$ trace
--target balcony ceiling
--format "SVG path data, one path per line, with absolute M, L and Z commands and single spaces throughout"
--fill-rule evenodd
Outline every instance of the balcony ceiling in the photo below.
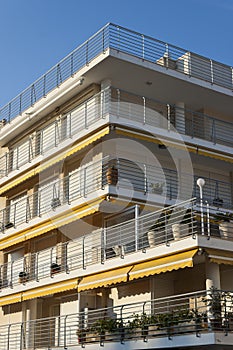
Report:
M 106 58 L 96 65 L 85 74 L 85 84 L 94 82 L 99 83 L 105 79 L 110 79 L 113 86 L 143 96 L 165 102 L 169 102 L 172 104 L 178 102 L 185 102 L 185 104 L 193 109 L 199 110 L 207 107 L 209 112 L 211 111 L 216 117 L 223 118 L 223 113 L 227 120 L 233 120 L 232 113 L 233 101 L 232 96 L 222 93 L 223 89 L 215 85 L 215 86 L 203 81 L 199 80 L 200 85 L 192 83 L 194 80 L 183 74 L 157 65 L 150 64 L 149 68 L 130 62 L 110 56 L 106 56 Z M 153 83 L 149 86 L 147 82 Z M 206 86 L 210 87 L 207 90 Z

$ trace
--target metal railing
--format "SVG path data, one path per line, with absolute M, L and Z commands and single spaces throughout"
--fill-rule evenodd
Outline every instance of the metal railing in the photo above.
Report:
M 67 139 L 72 138 L 83 130 L 87 130 L 90 126 L 105 118 L 108 110 L 110 95 L 110 89 L 106 89 L 98 93 L 75 108 L 68 113 L 58 118 L 51 123 L 42 128 L 39 129 L 34 133 L 30 135 L 19 144 L 11 149 L 2 156 L 0 158 L 0 177 L 8 176 L 12 171 L 20 169 L 23 165 L 31 163 L 31 161 L 39 156 L 43 155 L 55 148 Z
M 68 113 L 60 117 L 43 128 L 30 135 L 19 144 L 11 149 L 0 157 L 0 177 L 8 176 L 12 171 L 20 169 L 23 165 L 28 164 L 37 157 L 43 155 L 55 148 L 64 141 L 77 135 L 83 130 L 87 130 L 91 126 L 103 119 L 109 114 L 118 118 L 135 121 L 142 124 L 161 128 L 170 131 L 175 127 L 177 132 L 182 135 L 186 135 L 208 141 L 214 144 L 219 144 L 229 146 L 233 146 L 232 136 L 233 130 L 233 123 L 222 121 L 204 114 L 185 109 L 180 108 L 154 100 L 132 94 L 118 89 L 110 88 L 106 89 L 95 95 Z
M 164 168 L 162 173 L 158 167 L 143 163 L 130 161 L 122 158 L 117 158 L 111 159 L 107 156 L 106 158 L 88 165 L 83 165 L 79 168 L 61 180 L 55 179 L 46 185 L 40 184 L 39 190 L 30 195 L 25 194 L 18 199 L 11 199 L 9 204 L 4 209 L 0 210 L 0 229 L 2 233 L 12 227 L 16 228 L 23 223 L 27 223 L 36 217 L 41 217 L 43 214 L 48 213 L 65 204 L 69 204 L 74 201 L 98 190 L 104 189 L 106 185 L 114 186 L 109 189 L 110 194 L 114 192 L 112 188 L 128 188 L 132 190 L 137 194 L 154 194 L 158 196 L 156 201 L 164 199 L 169 202 L 176 199 L 183 200 L 192 196 L 192 192 L 189 185 L 193 183 L 193 194 L 199 198 L 199 191 L 197 191 L 196 180 L 197 176 L 193 176 L 189 174 L 182 173 L 182 178 L 186 180 L 180 185 L 177 171 Z M 204 190 L 204 199 L 212 206 L 220 208 L 232 208 L 231 183 L 206 178 L 206 184 Z M 114 170 L 112 170 L 112 164 L 116 164 Z
M 195 334 L 199 337 L 203 333 L 219 331 L 217 332 L 223 332 L 226 336 L 233 331 L 232 304 L 232 296 L 233 292 L 227 292 L 216 290 L 208 290 L 176 295 L 102 309 L 90 310 L 86 308 L 81 313 L 38 319 L 25 322 L 0 326 L 0 345 L 1 349 L 11 350 L 30 349 L 72 348 L 74 346 L 83 346 L 92 343 L 103 345 L 115 341 L 120 343 L 136 340 L 144 342 L 149 338 L 160 337 L 167 337 L 172 341 L 173 337 L 191 334 Z
M 144 251 L 162 244 L 170 245 L 171 242 L 177 241 L 187 237 L 196 237 L 196 235 L 204 235 L 208 238 L 215 238 L 227 240 L 233 240 L 233 215 L 222 211 L 211 210 L 208 204 L 204 203 L 203 207 L 203 220 L 201 214 L 202 209 L 194 199 L 141 216 L 136 215 L 136 208 L 134 218 L 122 222 L 118 224 L 97 229 L 76 239 L 62 243 L 58 243 L 57 246 L 33 253 L 27 254 L 16 260 L 4 264 L 0 266 L 0 276 L 1 288 L 13 287 L 19 284 L 23 284 L 33 280 L 40 281 L 48 277 L 52 277 L 56 274 L 61 273 L 68 273 L 75 270 L 82 270 L 91 265 L 99 263 L 103 264 L 107 263 L 109 259 L 117 257 L 124 258 L 124 256 L 138 251 Z
M 52 68 L 6 105 L 0 109 L 0 118 L 2 121 L 2 126 L 9 122 L 28 108 L 59 86 L 66 80 L 71 77 L 83 67 L 87 65 L 97 56 L 101 53 L 104 53 L 109 48 L 158 64 L 170 69 L 176 70 L 182 73 L 229 89 L 233 89 L 233 69 L 229 66 L 180 48 L 162 41 L 153 38 L 110 23 L 106 25 Z
M 68 273 L 73 270 L 84 269 L 88 266 L 93 264 L 100 263 L 104 264 L 109 259 L 118 256 L 123 257 L 128 254 L 141 250 L 145 250 L 160 244 L 168 244 L 172 241 L 181 239 L 187 236 L 194 236 L 198 233 L 197 228 L 196 214 L 194 209 L 195 201 L 190 200 L 168 208 L 151 213 L 108 227 L 98 229 L 77 239 L 63 243 L 56 244 L 57 246 L 33 253 L 26 254 L 20 258 L 0 266 L 0 274 L 1 288 L 13 287 L 19 284 L 23 284 L 33 280 L 40 281 L 45 278 L 58 273 Z M 176 228 L 180 222 L 182 226 Z
M 176 130 L 179 134 L 189 136 L 211 142 L 213 144 L 218 144 L 232 147 L 233 145 L 232 135 L 233 129 L 233 123 L 218 119 L 213 117 L 193 110 L 172 105 L 169 102 L 165 103 L 154 99 L 150 99 L 145 96 L 136 95 L 126 91 L 118 89 L 112 89 L 110 113 L 120 118 L 135 121 L 143 125 L 148 125 L 164 129 L 169 131 Z

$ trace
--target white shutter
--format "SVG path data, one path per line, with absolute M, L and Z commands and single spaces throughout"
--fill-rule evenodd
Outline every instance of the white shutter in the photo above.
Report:
M 69 181 L 68 186 L 69 196 L 69 200 L 71 200 L 71 201 L 80 197 L 83 192 L 83 174 L 81 170 L 79 169 L 77 169 L 69 173 Z
M 27 208 L 27 193 L 16 198 L 11 199 L 10 201 L 9 218 L 9 222 L 15 224 L 16 226 L 22 223 L 26 222 Z
M 17 146 L 11 151 L 12 153 L 12 170 L 18 169 L 21 166 L 29 162 L 29 149 L 30 145 L 29 140 L 28 140 L 23 143 Z
M 54 147 L 55 147 L 56 141 L 56 125 L 55 123 L 51 123 L 53 124 L 49 125 L 41 131 L 41 137 L 40 141 L 41 143 L 40 147 L 41 153 L 45 153 L 46 152 L 50 149 Z
M 65 267 L 66 255 L 66 244 L 62 243 L 58 243 L 56 246 L 56 263 L 62 267 L 63 268 Z

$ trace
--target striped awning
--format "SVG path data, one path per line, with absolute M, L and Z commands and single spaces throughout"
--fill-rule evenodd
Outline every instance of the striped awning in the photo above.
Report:
M 223 251 L 215 249 L 205 249 L 205 250 L 208 255 L 209 260 L 210 258 L 210 262 L 220 264 L 224 264 L 233 265 L 233 253 L 228 251 Z
M 110 130 L 109 127 L 105 127 L 105 128 L 86 138 L 75 145 L 74 145 L 67 150 L 63 151 L 56 155 L 51 159 L 47 161 L 42 161 L 41 164 L 22 175 L 12 180 L 8 183 L 5 185 L 1 186 L 0 190 L 0 194 L 1 194 L 16 186 L 26 180 L 48 168 L 53 165 L 67 158 L 73 154 L 84 148 L 101 138 L 108 134 Z
M 50 219 L 47 220 L 35 226 L 25 230 L 20 231 L 13 235 L 3 238 L 0 242 L 0 251 L 6 248 L 38 236 L 55 229 L 85 217 L 94 213 L 99 210 L 99 204 L 104 200 L 99 198 L 95 201 L 82 206 L 79 206 L 75 208 L 70 208 L 70 210 Z
M 101 273 L 93 274 L 92 275 L 83 277 L 81 281 L 78 286 L 78 292 L 97 288 L 110 286 L 115 284 L 123 282 L 127 282 L 128 278 L 128 274 L 132 267 L 133 266 L 126 266 L 128 267 L 124 267 L 107 271 Z
M 132 269 L 129 273 L 129 280 L 132 280 L 145 277 L 152 275 L 163 273 L 188 267 L 193 267 L 193 256 L 197 253 L 197 249 L 189 251 L 179 253 L 147 261 L 134 265 Z
M 22 301 L 28 300 L 53 294 L 75 289 L 76 291 L 78 282 L 76 277 L 74 279 L 66 281 L 62 281 L 54 284 L 51 284 L 47 286 L 43 286 L 36 288 L 28 290 L 22 293 Z

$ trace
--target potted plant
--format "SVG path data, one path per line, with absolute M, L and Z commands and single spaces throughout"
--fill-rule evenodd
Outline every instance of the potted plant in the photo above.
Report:
M 105 340 L 114 340 L 116 336 L 116 335 L 119 328 L 118 322 L 119 323 L 117 319 L 107 318 L 102 318 L 95 322 L 92 327 L 92 331 L 99 336 L 100 342 L 102 342 Z M 115 332 L 115 337 L 114 335 Z
M 19 283 L 26 283 L 29 279 L 29 275 L 26 271 L 22 271 L 20 272 L 19 273 Z
M 107 169 L 106 176 L 107 184 L 109 185 L 113 185 L 115 186 L 117 184 L 118 180 L 118 170 L 116 166 L 114 165 L 109 165 Z
M 56 197 L 52 199 L 51 204 L 52 209 L 54 209 L 61 205 L 60 199 L 57 197 Z
M 222 305 L 223 297 L 222 292 L 213 287 L 209 290 L 208 295 L 206 301 L 208 309 L 209 317 L 211 325 L 213 330 L 221 330 L 222 326 Z
M 167 312 L 156 315 L 157 319 L 158 330 L 160 330 L 161 334 L 166 334 L 170 337 L 171 335 L 175 333 L 175 326 L 176 328 L 179 322 L 177 316 L 174 311 L 171 312 Z
M 88 331 L 89 333 L 89 329 L 85 328 L 79 328 L 76 332 L 78 339 L 78 343 L 81 344 L 85 343 L 86 342 L 88 337 L 87 336 Z
M 163 240 L 165 235 L 165 230 L 166 224 L 168 221 L 172 212 L 170 209 L 164 209 L 161 213 L 159 217 L 156 221 L 155 224 L 150 227 L 147 233 L 148 242 L 150 247 L 154 247 L 156 244 L 156 240 L 157 242 L 157 244 L 162 243 Z M 165 237 L 166 239 L 168 238 L 166 237 Z M 156 237 L 157 234 L 157 239 Z
M 128 328 L 131 334 L 133 333 L 133 336 L 136 337 L 141 337 L 141 336 L 145 338 L 148 335 L 149 331 L 149 326 L 154 323 L 154 317 L 152 320 L 152 316 L 145 313 L 140 314 L 142 315 L 137 314 L 133 314 L 133 318 L 132 319 L 128 321 Z
M 187 210 L 181 208 L 178 208 L 177 213 L 174 210 L 174 216 L 173 220 L 176 220 L 176 216 L 178 219 L 179 217 L 183 219 L 179 222 L 172 224 L 172 231 L 174 240 L 178 240 L 183 236 L 187 235 L 189 231 L 189 226 L 192 221 L 192 213 L 191 209 L 187 209 Z M 182 216 L 183 209 L 185 212 L 185 213 L 183 217 Z
M 160 194 L 160 196 L 163 192 L 163 189 L 165 185 L 165 183 L 152 183 L 150 184 L 151 190 L 151 192 L 156 194 Z
M 56 263 L 52 263 L 51 266 L 51 275 L 52 275 L 61 271 L 61 265 L 60 265 Z

